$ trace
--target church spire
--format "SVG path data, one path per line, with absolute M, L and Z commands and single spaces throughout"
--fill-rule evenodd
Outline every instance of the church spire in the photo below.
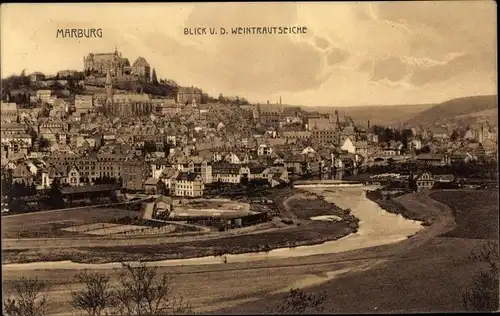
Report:
M 109 70 L 110 69 L 107 69 L 106 76 L 106 85 L 112 85 L 112 79 L 111 74 Z
M 113 100 L 113 92 L 112 79 L 111 74 L 109 69 L 107 70 L 105 86 L 107 98 L 106 101 L 106 108 L 112 104 Z

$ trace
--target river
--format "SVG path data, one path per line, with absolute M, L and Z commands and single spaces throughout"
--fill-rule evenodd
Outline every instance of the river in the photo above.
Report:
M 336 253 L 383 245 L 398 242 L 406 239 L 423 228 L 420 222 L 406 219 L 400 215 L 387 212 L 366 197 L 366 188 L 360 187 L 343 187 L 341 188 L 306 188 L 311 192 L 323 195 L 326 201 L 333 203 L 344 209 L 349 208 L 354 216 L 360 220 L 358 232 L 337 240 L 315 245 L 275 249 L 268 252 L 263 252 L 226 255 L 227 263 L 232 263 L 300 257 L 314 255 Z M 39 262 L 3 265 L 2 270 L 71 269 L 102 269 L 119 268 L 121 263 L 88 264 L 76 263 L 68 261 L 60 261 L 58 262 Z M 220 264 L 224 258 L 211 256 L 188 259 L 178 259 L 150 262 L 146 265 L 165 266 Z

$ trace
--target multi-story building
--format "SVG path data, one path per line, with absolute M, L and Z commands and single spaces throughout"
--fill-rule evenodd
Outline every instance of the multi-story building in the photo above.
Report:
M 36 98 L 37 100 L 42 102 L 49 103 L 52 101 L 52 91 L 50 90 L 39 90 L 37 91 L 36 92 Z
M 149 169 L 145 161 L 136 156 L 126 160 L 122 165 L 121 170 L 122 187 L 127 190 L 134 191 L 141 191 L 144 189 L 144 185 L 145 181 L 149 178 Z
M 90 53 L 85 57 L 83 59 L 85 72 L 96 73 L 103 75 L 109 70 L 112 76 L 120 76 L 130 74 L 131 70 L 130 64 L 128 58 L 123 58 L 121 53 L 116 50 L 114 53 Z
M 135 76 L 139 79 L 146 81 L 146 82 L 150 80 L 150 73 L 151 69 L 149 64 L 148 63 L 145 58 L 139 56 L 133 64 L 131 70 L 131 75 Z
M 91 112 L 94 110 L 93 97 L 92 95 L 76 95 L 75 98 L 75 102 L 74 106 L 75 108 L 75 112 L 78 114 L 86 114 Z
M 84 155 L 74 162 L 80 174 L 80 176 L 85 183 L 91 183 L 97 178 L 101 177 L 100 171 L 100 167 L 103 165 L 99 163 L 97 156 L 92 155 Z M 119 178 L 119 174 L 117 177 L 115 174 L 115 178 Z
M 60 183 L 64 185 L 75 186 L 81 186 L 81 177 L 80 173 L 78 169 L 75 165 L 59 165 L 55 166 L 51 166 L 41 172 L 41 188 L 44 189 L 48 188 L 52 185 L 53 181 L 57 179 Z
M 34 82 L 41 81 L 45 80 L 45 75 L 43 73 L 39 72 L 35 72 L 29 75 L 29 77 L 31 82 Z
M 122 166 L 126 161 L 126 157 L 119 153 L 103 153 L 97 155 L 96 174 L 99 178 L 105 177 L 119 179 L 122 174 Z
M 287 132 L 283 132 L 282 135 L 284 138 L 291 139 L 308 139 L 312 136 L 312 132 L 310 131 L 285 131 Z
M 312 117 L 307 119 L 307 130 L 312 131 L 333 131 L 334 129 L 334 125 L 329 118 L 319 117 Z
M 205 98 L 203 97 L 203 93 L 201 89 L 193 87 L 181 87 L 178 89 L 177 98 L 177 103 L 182 104 L 194 104 L 192 103 L 199 104 L 205 104 L 206 102 Z
M 257 150 L 257 154 L 258 156 L 262 156 L 271 155 L 274 151 L 273 147 L 267 144 L 263 143 L 264 144 L 260 144 Z
M 417 174 L 415 178 L 417 186 L 417 191 L 421 191 L 425 189 L 432 189 L 434 186 L 435 182 L 434 178 L 431 173 L 427 172 L 422 172 L 418 174 Z
M 204 186 L 201 175 L 196 173 L 188 172 L 180 172 L 177 177 L 173 186 L 174 188 L 173 192 L 176 196 L 197 197 L 202 197 L 203 195 Z
M 16 103 L 8 103 L 0 102 L 0 118 L 2 123 L 6 123 L 17 122 L 19 116 L 19 112 L 18 107 Z
M 69 125 L 61 121 L 47 121 L 41 123 L 38 128 L 39 135 L 53 143 L 57 143 L 66 144 L 66 136 L 69 130 Z
M 2 153 L 6 158 L 14 154 L 18 154 L 18 153 L 26 155 L 28 151 L 31 147 L 33 143 L 32 136 L 27 133 L 27 129 L 23 124 L 17 123 L 3 123 L 0 125 L 1 137 Z
M 242 176 L 241 170 L 243 166 L 238 164 L 216 163 L 212 165 L 212 171 L 213 181 L 215 182 L 236 183 L 240 183 Z
M 258 120 L 259 120 L 261 124 L 268 125 L 279 126 L 281 119 L 283 115 L 283 107 L 279 104 L 270 104 L 262 105 L 258 104 L 257 106 L 257 110 Z
M 156 112 L 156 105 L 152 101 L 149 95 L 141 93 L 128 93 L 126 94 L 116 94 L 112 95 L 112 103 L 107 105 L 106 112 L 110 114 L 115 116 L 130 117 L 148 115 Z
M 336 131 L 332 130 L 312 130 L 311 134 L 311 138 L 315 139 L 316 140 L 321 144 L 339 144 L 340 140 L 339 135 Z

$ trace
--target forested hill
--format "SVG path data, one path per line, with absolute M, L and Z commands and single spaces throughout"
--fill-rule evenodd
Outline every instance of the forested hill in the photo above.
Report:
M 433 125 L 439 123 L 449 122 L 454 120 L 465 119 L 468 117 L 472 118 L 472 117 L 497 115 L 498 103 L 498 95 L 485 95 L 483 96 L 475 96 L 452 99 L 448 101 L 438 104 L 414 116 L 406 122 L 412 125 Z

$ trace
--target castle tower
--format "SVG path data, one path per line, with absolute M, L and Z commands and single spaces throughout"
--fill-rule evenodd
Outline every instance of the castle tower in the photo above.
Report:
M 105 86 L 107 98 L 106 99 L 105 108 L 107 111 L 112 104 L 113 102 L 113 89 L 111 73 L 110 73 L 109 69 L 107 70 Z

